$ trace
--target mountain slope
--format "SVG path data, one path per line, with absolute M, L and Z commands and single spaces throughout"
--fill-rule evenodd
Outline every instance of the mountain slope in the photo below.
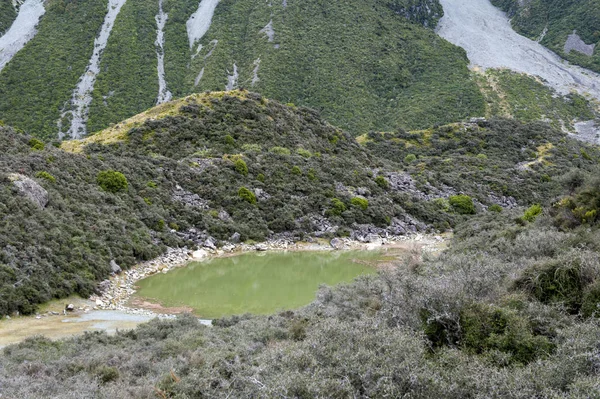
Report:
M 208 31 L 195 31 L 192 17 L 197 10 L 204 10 L 197 0 L 173 1 L 144 0 L 123 2 L 113 25 L 106 24 L 108 2 L 83 0 L 76 2 L 49 1 L 35 36 L 0 73 L 0 120 L 40 137 L 55 138 L 59 131 L 68 132 L 74 120 L 88 131 L 96 131 L 140 112 L 159 102 L 159 56 L 163 56 L 165 90 L 177 97 L 206 90 L 246 87 L 278 100 L 321 109 L 325 118 L 355 134 L 371 130 L 390 130 L 398 127 L 418 128 L 483 114 L 483 99 L 468 72 L 464 52 L 441 39 L 431 31 L 441 15 L 439 4 L 433 0 L 406 1 L 372 0 L 337 3 L 316 1 L 256 2 L 251 0 L 210 2 L 215 6 L 214 15 L 197 14 Z M 106 47 L 99 54 L 97 70 L 91 63 L 95 40 L 102 38 Z M 86 89 L 76 86 L 87 79 L 93 84 Z M 157 40 L 162 34 L 165 42 L 157 46 Z M 79 136 L 85 131 L 77 129 L 71 135 Z M 100 34 L 102 24 L 110 30 Z
M 542 44 L 555 52 L 565 59 L 600 73 L 600 2 L 596 0 L 568 1 L 554 0 L 536 0 L 524 2 L 515 0 L 491 0 L 493 4 L 507 12 L 512 18 L 511 22 L 516 31 L 535 40 L 539 40 Z
M 97 282 L 107 277 L 111 260 L 126 268 L 138 261 L 155 257 L 168 246 L 204 245 L 205 241 L 226 241 L 237 232 L 242 240 L 275 237 L 298 239 L 307 234 L 329 237 L 349 235 L 358 240 L 369 234 L 392 235 L 452 227 L 465 217 L 448 202 L 450 197 L 461 193 L 472 197 L 479 212 L 494 204 L 507 207 L 541 201 L 557 194 L 558 183 L 552 179 L 574 165 L 587 170 L 598 160 L 598 151 L 567 139 L 562 133 L 543 124 L 521 125 L 517 122 L 499 121 L 490 125 L 460 124 L 418 132 L 372 133 L 355 141 L 349 134 L 322 121 L 314 110 L 283 105 L 246 91 L 195 95 L 159 106 L 83 141 L 63 143 L 64 151 L 2 127 L 0 149 L 4 155 L 0 160 L 0 266 L 0 313 L 33 312 L 36 303 L 74 293 L 89 295 Z

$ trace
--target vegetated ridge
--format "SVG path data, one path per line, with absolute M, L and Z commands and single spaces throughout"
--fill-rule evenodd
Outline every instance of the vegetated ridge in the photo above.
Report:
M 74 293 L 87 297 L 109 273 L 111 260 L 125 268 L 141 260 L 153 258 L 170 246 L 201 246 L 207 240 L 226 242 L 237 233 L 240 240 L 263 240 L 271 236 L 298 239 L 307 234 L 332 237 L 340 234 L 363 240 L 368 234 L 406 234 L 412 231 L 445 230 L 455 225 L 463 215 L 494 204 L 506 207 L 543 201 L 557 193 L 557 184 L 551 178 L 574 165 L 592 166 L 596 151 L 564 139 L 563 134 L 543 124 L 525 125 L 504 120 L 483 128 L 476 124 L 459 124 L 418 132 L 369 133 L 357 142 L 345 132 L 322 121 L 314 110 L 283 105 L 245 91 L 196 95 L 162 105 L 89 138 L 63 144 L 64 151 L 4 127 L 0 168 L 2 176 L 2 247 L 0 262 L 4 270 L 0 306 L 2 314 L 34 312 L 35 304 Z M 542 169 L 547 182 L 530 170 Z

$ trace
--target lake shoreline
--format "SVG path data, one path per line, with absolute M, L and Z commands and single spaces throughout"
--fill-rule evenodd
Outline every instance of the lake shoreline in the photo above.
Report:
M 95 305 L 92 310 L 116 310 L 131 314 L 161 317 L 171 317 L 187 309 L 163 307 L 159 304 L 149 302 L 146 307 L 141 300 L 137 302 L 138 307 L 129 306 L 129 302 L 136 289 L 135 283 L 147 277 L 160 273 L 167 273 L 171 270 L 185 266 L 194 261 L 199 262 L 222 257 L 238 256 L 246 253 L 265 252 L 306 251 L 373 250 L 385 248 L 405 248 L 409 245 L 418 245 L 423 249 L 440 244 L 445 240 L 439 235 L 416 234 L 389 238 L 380 238 L 367 243 L 344 238 L 335 238 L 330 241 L 310 242 L 293 242 L 278 240 L 254 244 L 248 244 L 230 245 L 215 249 L 203 248 L 196 250 L 190 250 L 186 248 L 168 249 L 166 253 L 152 260 L 138 264 L 129 269 L 125 270 L 102 283 L 104 289 L 101 295 L 95 295 L 89 298 Z

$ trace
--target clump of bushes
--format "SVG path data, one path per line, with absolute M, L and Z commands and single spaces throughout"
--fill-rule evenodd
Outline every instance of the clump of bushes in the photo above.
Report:
M 546 304 L 559 303 L 563 305 L 572 313 L 577 313 L 581 307 L 583 296 L 585 286 L 591 282 L 587 277 L 586 273 L 582 272 L 581 260 L 578 258 L 562 258 L 537 264 L 525 270 L 523 273 L 515 282 L 516 287 L 525 291 L 541 302 Z
M 256 204 L 257 200 L 256 196 L 252 191 L 245 187 L 241 187 L 238 191 L 238 196 L 243 200 L 248 202 L 252 204 Z
M 247 176 L 248 174 L 248 168 L 246 163 L 243 159 L 239 158 L 237 159 L 236 159 L 234 163 L 236 171 L 244 176 Z
M 276 146 L 269 149 L 270 152 L 275 154 L 282 155 L 290 155 L 291 153 L 291 152 L 288 148 Z
M 329 211 L 329 213 L 333 215 L 340 216 L 347 209 L 345 204 L 344 203 L 344 202 L 337 198 L 332 198 L 331 201 L 331 207 Z
M 351 199 L 351 204 L 362 209 L 362 210 L 366 210 L 368 208 L 369 204 L 368 200 L 365 198 L 359 197 L 355 197 Z
M 456 195 L 448 197 L 448 200 L 450 204 L 455 211 L 460 214 L 467 215 L 474 214 L 476 213 L 476 209 L 474 204 L 472 198 L 466 195 Z
M 128 186 L 128 182 L 126 178 L 123 173 L 117 171 L 111 170 L 106 170 L 98 173 L 97 178 L 97 183 L 105 192 L 115 193 L 126 190 Z
M 36 138 L 31 138 L 28 143 L 29 146 L 33 149 L 39 151 L 43 150 L 45 147 L 45 143 L 40 140 Z
M 492 205 L 488 207 L 488 210 L 492 212 L 499 213 L 501 213 L 503 210 L 502 206 L 501 206 L 497 204 L 492 204 Z
M 497 350 L 510 356 L 501 360 L 507 363 L 526 364 L 540 357 L 547 355 L 552 351 L 554 346 L 547 337 L 535 334 L 532 326 L 528 319 L 520 315 L 515 310 L 487 304 L 474 304 L 463 309 L 460 316 L 460 322 L 462 329 L 462 335 L 461 346 L 470 353 L 484 354 Z
M 542 213 L 543 209 L 540 204 L 534 204 L 526 210 L 523 216 L 521 217 L 523 221 L 530 222 L 534 222 L 537 217 Z
M 382 175 L 378 175 L 375 179 L 375 183 L 380 187 L 384 189 L 386 189 L 389 187 L 389 183 L 386 178 Z

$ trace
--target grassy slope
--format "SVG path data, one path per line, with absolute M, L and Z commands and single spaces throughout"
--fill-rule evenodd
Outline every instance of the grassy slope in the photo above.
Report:
M 512 24 L 516 31 L 535 40 L 539 38 L 546 27 L 548 31 L 541 43 L 568 60 L 590 69 L 600 72 L 600 1 L 596 0 L 569 1 L 555 0 L 535 0 L 528 2 L 524 6 L 520 6 L 516 0 L 492 0 L 493 4 L 513 15 Z M 564 44 L 574 29 L 586 44 L 597 43 L 593 56 L 589 56 L 573 51 L 568 54 L 564 54 Z
M 71 99 L 73 90 L 86 67 L 93 50 L 93 43 L 103 21 L 106 11 L 107 1 L 84 0 L 76 2 L 57 0 L 47 3 L 47 10 L 38 27 L 38 34 L 13 59 L 0 73 L 0 119 L 11 125 L 41 137 L 55 137 L 57 132 L 57 122 L 60 116 L 60 111 Z
M 17 14 L 12 4 L 12 0 L 0 0 L 0 36 L 9 29 Z

